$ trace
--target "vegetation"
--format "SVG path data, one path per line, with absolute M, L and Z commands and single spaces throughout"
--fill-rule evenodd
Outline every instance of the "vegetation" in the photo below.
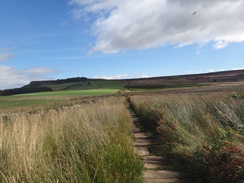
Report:
M 8 96 L 1 96 L 0 99 L 0 109 L 2 109 L 14 107 L 28 106 L 39 105 L 50 104 L 55 102 L 57 103 L 61 103 L 65 102 L 68 103 L 72 103 L 73 100 L 79 98 L 81 99 L 87 96 L 94 96 L 107 95 L 112 94 L 118 91 L 118 89 L 94 89 L 90 90 L 77 90 L 57 91 L 47 92 L 31 93 L 23 94 Z
M 244 163 L 244 144 L 243 140 L 244 136 L 244 101 L 217 95 L 191 96 L 184 95 L 180 96 L 174 95 L 175 96 L 147 97 L 134 96 L 130 99 L 137 114 L 141 118 L 142 124 L 146 130 L 154 132 L 159 142 L 153 147 L 155 153 L 168 156 L 172 161 L 177 169 L 187 170 L 191 175 L 195 175 L 199 182 L 232 183 L 241 183 L 243 179 Z
M 207 86 L 209 85 L 203 84 L 172 84 L 170 85 L 127 85 L 126 88 L 132 91 L 143 91 L 156 90 L 160 89 L 175 88 L 191 87 Z
M 36 81 L 32 82 L 28 85 L 19 88 L 0 90 L 0 96 L 7 96 L 19 94 L 35 93 L 40 92 L 60 91 L 75 90 L 94 90 L 92 89 L 100 90 L 100 91 L 103 95 L 104 93 L 103 91 L 108 90 L 113 90 L 115 91 L 111 91 L 111 93 L 112 93 L 119 90 L 125 86 L 126 84 L 122 82 L 118 81 L 101 80 L 97 80 L 89 79 L 83 77 L 80 77 L 76 78 L 71 78 L 63 79 L 52 81 Z M 88 91 L 84 91 L 85 95 L 90 95 Z M 48 93 L 47 95 L 57 95 L 57 93 L 51 94 Z M 66 91 L 64 95 L 68 95 L 70 94 Z M 105 92 L 105 95 L 106 94 L 110 93 L 110 92 Z M 95 95 L 93 91 L 91 95 Z M 99 90 L 98 93 L 99 94 Z
M 126 84 L 122 82 L 118 81 L 102 80 L 91 79 L 75 78 L 70 78 L 70 79 L 51 81 L 42 81 L 32 82 L 28 85 L 24 87 L 46 87 L 50 88 L 55 91 L 70 90 L 78 90 L 97 89 L 119 89 L 123 88 Z
M 24 87 L 39 87 L 45 85 L 51 84 L 55 85 L 56 84 L 60 84 L 74 82 L 83 82 L 88 80 L 90 80 L 85 77 L 75 77 L 77 78 L 73 78 L 61 79 L 55 80 L 39 81 L 33 81 L 29 84 Z
M 6 96 L 19 94 L 32 93 L 41 92 L 54 91 L 51 88 L 47 87 L 24 87 L 20 88 L 16 88 L 12 89 L 0 90 L 0 96 Z
M 93 89 L 89 90 L 73 90 L 61 91 L 49 92 L 33 93 L 27 94 L 15 95 L 15 97 L 20 97 L 33 96 L 37 97 L 44 96 L 78 96 L 76 95 L 83 96 L 88 96 L 103 95 L 112 94 L 118 91 L 118 89 Z
M 234 93 L 230 95 L 232 96 L 231 97 L 240 99 L 244 99 L 244 93 Z
M 241 183 L 244 172 L 244 141 L 244 104 L 243 83 L 211 83 L 197 82 L 199 78 L 196 78 L 196 84 L 192 84 L 193 76 L 184 78 L 178 76 L 173 78 L 176 82 L 162 78 L 158 80 L 145 79 L 146 85 L 141 79 L 128 81 L 91 80 L 86 78 L 71 78 L 54 81 L 44 81 L 32 82 L 28 85 L 18 89 L 6 90 L 0 94 L 9 96 L 0 96 L 0 139 L 0 182 L 110 182 L 133 183 L 141 182 L 142 163 L 134 153 L 130 128 L 130 121 L 128 112 L 125 105 L 125 98 L 114 98 L 80 108 L 85 103 L 97 100 L 115 93 L 124 88 L 118 95 L 132 96 L 130 100 L 137 114 L 141 118 L 142 126 L 150 135 L 154 135 L 156 140 L 151 148 L 151 152 L 168 157 L 172 161 L 172 165 L 160 168 L 180 169 L 188 172 L 197 178 L 198 182 L 233 183 Z M 130 92 L 126 89 L 140 92 Z
M 0 104 L 0 108 L 9 108 L 23 106 L 29 106 L 43 104 L 51 103 L 57 101 L 55 100 L 47 99 L 43 100 L 45 99 L 41 100 L 32 100 L 34 99 L 30 100 L 30 99 L 28 100 L 16 100 L 2 101 L 0 100 L 1 101 Z
M 110 182 L 131 183 L 141 182 L 141 173 L 142 165 L 136 154 L 134 154 L 130 126 L 130 118 L 123 98 L 114 98 L 95 104 L 91 104 L 79 109 L 66 109 L 59 113 L 49 112 L 44 114 L 40 113 L 28 116 L 23 114 L 17 117 L 6 118 L 0 119 L 0 182 L 82 182 L 86 183 L 91 182 L 97 182 L 106 183 Z

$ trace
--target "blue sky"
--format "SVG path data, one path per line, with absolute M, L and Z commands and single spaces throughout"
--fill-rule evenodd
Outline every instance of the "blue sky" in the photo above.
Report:
M 25 85 L 34 80 L 55 79 L 74 77 L 103 78 L 111 79 L 162 76 L 209 72 L 224 70 L 240 69 L 244 68 L 244 20 L 244 2 L 240 0 L 199 0 L 195 1 L 185 0 L 183 5 L 181 0 L 126 0 L 122 1 L 114 0 L 1 0 L 0 5 L 0 89 L 18 87 Z

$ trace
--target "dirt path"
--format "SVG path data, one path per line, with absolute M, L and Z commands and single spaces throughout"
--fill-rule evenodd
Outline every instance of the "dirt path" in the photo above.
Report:
M 130 113 L 132 117 L 133 121 L 132 125 L 132 129 L 134 137 L 134 147 L 139 156 L 141 156 L 144 163 L 145 170 L 143 172 L 143 177 L 144 183 L 192 183 L 192 181 L 187 180 L 187 178 L 181 174 L 177 172 L 165 170 L 159 170 L 161 166 L 162 167 L 168 165 L 167 161 L 162 157 L 158 156 L 150 155 L 148 148 L 152 142 L 153 139 L 149 137 L 138 128 L 136 127 L 135 123 L 138 122 L 138 118 L 136 117 L 134 112 L 130 109 Z

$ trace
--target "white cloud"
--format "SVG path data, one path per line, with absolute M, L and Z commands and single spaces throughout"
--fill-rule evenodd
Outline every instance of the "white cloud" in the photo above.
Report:
M 12 58 L 12 54 L 10 53 L 0 53 L 0 62 L 3 62 L 8 60 Z
M 208 72 L 218 72 L 225 71 L 238 70 L 244 70 L 244 68 L 234 68 L 230 69 L 209 69 Z
M 151 76 L 147 75 L 137 74 L 139 75 L 132 76 L 132 78 L 149 78 Z
M 188 71 L 183 74 L 192 74 L 192 71 Z
M 218 69 L 218 71 L 225 71 L 225 69 Z
M 18 69 L 12 68 L 14 67 L 0 65 L 0 74 L 1 72 L 0 79 L 0 89 L 3 89 L 20 87 L 27 84 L 32 81 L 48 79 L 49 74 L 56 72 L 53 70 L 41 67 L 32 68 L 26 69 Z
M 139 74 L 135 75 L 125 74 L 120 74 L 118 75 L 111 75 L 97 76 L 96 76 L 92 78 L 99 79 L 121 79 L 136 78 L 146 78 L 150 77 L 149 75 L 145 75 Z
M 129 77 L 129 74 L 121 74 L 117 75 L 110 75 L 98 76 L 92 77 L 95 79 L 125 79 Z
M 232 42 L 244 42 L 244 23 L 243 19 L 244 15 L 244 0 L 154 0 L 125 0 L 121 1 L 117 0 L 69 0 L 69 4 L 76 7 L 72 10 L 74 17 L 79 18 L 91 15 L 95 18 L 92 30 L 96 39 L 96 43 L 91 52 L 100 51 L 104 53 L 116 53 L 122 50 L 133 49 L 140 50 L 172 44 L 182 46 L 198 43 L 203 43 L 214 42 L 213 49 L 220 49 L 225 47 Z
M 217 42 L 213 45 L 214 49 L 221 49 L 227 46 L 228 46 L 228 42 L 224 41 L 219 41 Z
M 217 71 L 213 69 L 209 69 L 208 73 L 209 72 L 214 72 Z
M 234 68 L 231 70 L 244 70 L 244 68 Z

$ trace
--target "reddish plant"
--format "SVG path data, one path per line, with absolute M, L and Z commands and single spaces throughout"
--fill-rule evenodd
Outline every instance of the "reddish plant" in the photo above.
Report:
M 206 145 L 206 144 L 201 147 L 201 151 L 204 157 L 204 159 L 207 164 L 209 171 L 210 176 L 216 180 L 216 181 L 226 183 L 235 183 L 240 182 L 242 181 L 244 177 L 242 172 L 240 171 L 243 171 L 244 163 L 244 153 L 242 149 L 235 144 L 228 142 L 225 141 L 216 146 Z

